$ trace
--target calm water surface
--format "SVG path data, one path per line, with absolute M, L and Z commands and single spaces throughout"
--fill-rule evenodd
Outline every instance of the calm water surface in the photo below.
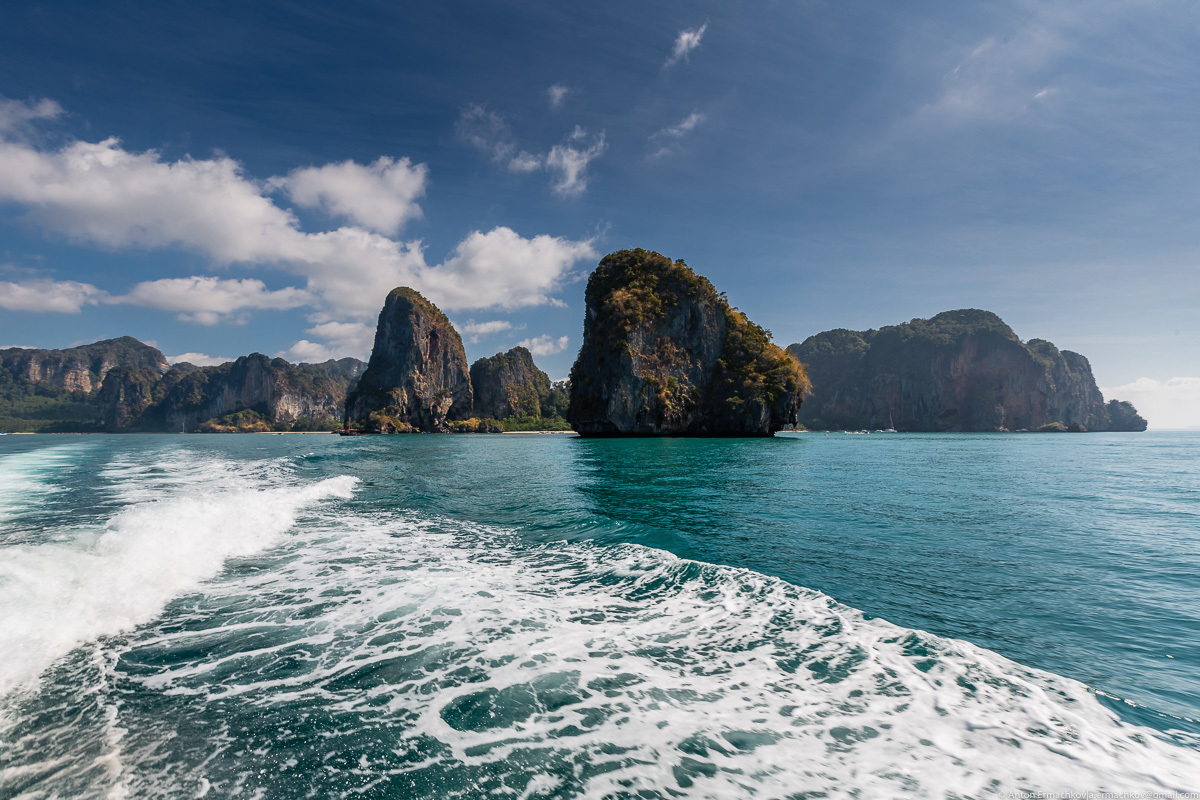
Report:
M 0 797 L 989 797 L 1016 790 L 1200 791 L 1200 433 L 1072 435 L 781 435 L 769 440 L 585 440 L 564 436 L 5 436 L 0 443 Z

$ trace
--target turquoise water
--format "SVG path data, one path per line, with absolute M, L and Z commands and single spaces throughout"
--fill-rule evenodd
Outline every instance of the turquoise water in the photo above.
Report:
M 0 797 L 616 797 L 991 797 L 1015 790 L 1195 791 L 1200 780 L 1200 434 L 1150 433 L 1078 435 L 781 435 L 769 440 L 585 440 L 564 436 L 8 436 L 0 442 Z

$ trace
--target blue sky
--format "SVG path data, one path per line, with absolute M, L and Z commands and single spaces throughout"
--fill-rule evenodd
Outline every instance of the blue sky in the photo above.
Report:
M 583 278 L 605 252 L 638 245 L 686 260 L 786 345 L 829 327 L 871 328 L 966 306 L 995 310 L 1024 338 L 1041 337 L 1089 356 L 1105 394 L 1133 400 L 1157 427 L 1200 424 L 1200 225 L 1200 57 L 1200 11 L 1184 2 L 1084 3 L 439 3 L 246 4 L 42 3 L 6 10 L 0 30 L 0 344 L 54 347 L 125 334 L 154 342 L 169 356 L 231 357 L 255 351 L 302 360 L 366 353 L 385 290 L 409 283 L 440 304 L 462 331 L 470 360 L 526 341 L 551 377 L 565 376 L 581 337 Z

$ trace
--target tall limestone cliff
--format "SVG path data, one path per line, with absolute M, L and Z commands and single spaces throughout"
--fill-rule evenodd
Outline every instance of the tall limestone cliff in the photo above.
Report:
M 823 332 L 787 349 L 806 366 L 813 385 L 811 398 L 805 402 L 799 421 L 812 428 L 874 429 L 888 427 L 910 431 L 964 431 L 1033 430 L 1056 423 L 1073 430 L 1145 430 L 1145 422 L 1133 412 L 1115 420 L 1096 385 L 1087 359 L 1076 352 L 1060 351 L 1046 340 L 1034 339 L 1024 343 L 997 315 L 987 311 L 971 309 L 944 312 L 928 319 L 863 332 L 840 329 Z
M 568 421 L 583 436 L 767 436 L 795 421 L 808 383 L 803 367 L 770 340 L 770 334 L 727 303 L 710 282 L 679 261 L 674 262 L 658 253 L 638 249 L 616 252 L 605 257 L 591 276 L 586 289 L 583 345 L 572 369 Z
M 467 420 L 472 412 L 473 396 L 465 353 L 460 336 L 442 312 L 417 292 L 407 287 L 398 287 L 389 294 L 380 315 L 370 361 L 357 386 L 346 400 L 345 421 L 347 425 L 364 427 L 381 432 L 449 432 L 449 420 Z
M 350 358 L 318 364 L 292 364 L 280 358 L 272 359 L 258 352 L 218 366 L 200 367 L 185 363 L 176 365 L 156 383 L 148 385 L 142 376 L 130 371 L 110 374 L 100 394 L 113 402 L 104 404 L 105 423 L 111 429 L 132 429 L 177 432 L 204 430 L 291 428 L 298 423 L 340 420 L 347 392 L 364 367 L 363 362 Z M 247 411 L 235 422 L 222 423 L 221 418 Z
M 489 358 L 482 358 L 473 363 L 470 369 L 470 376 L 474 394 L 475 411 L 478 416 L 499 420 L 515 416 L 542 417 L 541 400 L 551 392 L 551 382 L 548 376 L 534 364 L 530 351 L 518 345 L 505 353 L 499 353 Z

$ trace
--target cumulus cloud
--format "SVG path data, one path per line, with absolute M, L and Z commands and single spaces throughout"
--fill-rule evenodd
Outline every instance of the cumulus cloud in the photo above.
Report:
M 578 125 L 565 142 L 552 148 L 545 159 L 545 168 L 559 172 L 559 176 L 553 185 L 554 192 L 560 196 L 566 197 L 580 194 L 587 188 L 587 177 L 586 172 L 588 164 L 603 153 L 607 147 L 603 131 L 587 145 L 588 133 Z
M 312 233 L 301 230 L 296 216 L 272 202 L 268 192 L 281 186 L 338 213 L 364 221 L 372 212 L 346 200 L 356 181 L 391 198 L 392 204 L 373 221 L 383 227 L 419 210 L 403 198 L 416 198 L 426 181 L 424 168 L 403 160 L 381 159 L 366 167 L 349 163 L 298 171 L 283 179 L 254 181 L 229 157 L 165 161 L 156 151 L 130 152 L 113 137 L 94 143 L 76 141 L 56 150 L 44 150 L 26 142 L 0 137 L 0 199 L 22 207 L 28 219 L 75 240 L 115 248 L 184 248 L 208 256 L 216 264 L 246 263 L 275 266 L 306 279 L 305 287 L 272 293 L 252 284 L 186 284 L 191 278 L 134 289 L 128 302 L 156 302 L 164 308 L 164 296 L 184 292 L 191 306 L 170 308 L 208 323 L 237 309 L 294 307 L 308 303 L 317 310 L 317 322 L 373 320 L 386 293 L 399 284 L 413 287 L 446 309 L 511 308 L 548 302 L 576 260 L 594 255 L 590 242 L 543 236 L 525 239 L 506 227 L 470 234 L 442 265 L 427 264 L 421 241 L 400 241 L 358 224 Z M 26 282 L 21 292 L 8 292 L 9 305 L 38 303 L 49 310 L 71 310 L 104 297 L 93 286 Z M 581 167 L 573 167 L 568 184 L 582 181 Z M 48 115 L 50 110 L 32 108 L 25 115 Z
M 557 107 L 561 106 L 564 100 L 570 91 L 569 87 L 560 83 L 556 83 L 548 88 L 548 96 L 549 102 L 552 107 Z
M 210 356 L 206 354 L 197 352 L 188 352 L 177 355 L 165 357 L 169 364 L 188 363 L 203 367 L 210 366 L 216 366 L 236 360 L 232 358 Z
M 594 258 L 596 254 L 591 240 L 577 241 L 545 235 L 525 239 L 507 227 L 498 227 L 486 233 L 476 231 L 467 236 L 443 264 L 423 270 L 420 281 L 439 306 L 449 310 L 494 307 L 508 309 L 553 303 L 551 295 L 567 277 L 570 267 L 580 260 Z
M 687 60 L 690 52 L 698 47 L 707 28 L 708 23 L 706 22 L 698 28 L 681 30 L 677 36 L 672 53 L 665 62 L 665 66 L 671 66 L 681 60 Z
M 519 341 L 518 345 L 528 349 L 532 355 L 552 355 L 562 352 L 567 349 L 569 342 L 569 336 L 561 336 L 556 339 L 547 334 Z
M 423 164 L 413 164 L 406 158 L 381 157 L 369 165 L 361 165 L 351 161 L 293 170 L 287 177 L 274 179 L 273 184 L 285 189 L 292 201 L 301 207 L 321 209 L 332 215 L 344 218 L 365 228 L 384 234 L 396 234 L 407 221 L 423 216 L 416 199 L 424 195 L 428 178 L 428 167 Z
M 49 279 L 32 279 L 18 282 L 0 282 L 0 308 L 18 311 L 79 313 L 84 305 L 95 305 L 108 297 L 107 293 L 91 284 L 72 281 L 57 281 Z
M 469 335 L 469 343 L 473 344 L 498 333 L 514 329 L 513 323 L 503 320 L 494 320 L 477 323 L 473 320 L 468 320 L 465 324 L 458 326 L 461 332 Z
M 292 287 L 276 290 L 268 290 L 263 282 L 257 279 L 220 279 L 213 277 L 194 277 L 163 279 L 138 283 L 125 295 L 110 298 L 109 302 L 126 303 L 159 310 L 180 312 L 178 318 L 185 321 L 208 325 L 233 320 L 234 313 L 246 309 L 267 309 L 286 310 L 309 304 L 313 301 L 311 294 L 304 290 Z
M 366 360 L 372 349 L 375 331 L 375 326 L 361 323 L 325 322 L 309 328 L 304 332 L 315 338 L 324 339 L 323 343 L 302 339 L 294 343 L 291 348 L 280 352 L 275 355 L 295 363 L 304 362 L 317 363 L 329 360 L 350 357 Z
M 1200 426 L 1200 377 L 1174 377 L 1164 381 L 1143 377 L 1125 385 L 1100 389 L 1105 398 L 1130 401 L 1153 429 Z

